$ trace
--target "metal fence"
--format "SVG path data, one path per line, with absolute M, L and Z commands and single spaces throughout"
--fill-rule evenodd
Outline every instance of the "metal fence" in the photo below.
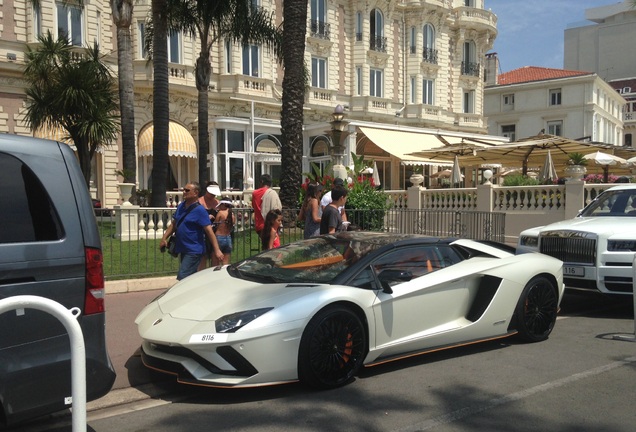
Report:
M 120 208 L 120 215 L 108 209 L 100 210 L 97 217 L 102 242 L 105 275 L 107 280 L 173 275 L 177 273 L 179 261 L 166 253 L 160 253 L 159 246 L 164 231 L 175 209 L 144 208 L 131 210 Z M 347 210 L 348 221 L 352 222 L 350 229 L 358 229 L 368 231 L 419 234 L 440 237 L 453 237 L 483 240 L 491 240 L 503 242 L 505 237 L 505 213 L 499 213 L 468 211 L 438 211 L 411 209 L 395 207 L 387 210 Z M 230 261 L 236 262 L 261 251 L 260 239 L 253 228 L 253 208 L 233 208 L 236 222 L 233 236 L 233 249 Z M 298 209 L 287 209 L 283 211 L 284 220 L 280 235 L 281 244 L 286 244 L 303 238 L 303 225 L 297 221 Z

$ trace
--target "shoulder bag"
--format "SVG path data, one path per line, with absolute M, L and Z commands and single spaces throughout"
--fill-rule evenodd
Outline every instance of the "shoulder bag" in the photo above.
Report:
M 175 225 L 175 228 L 172 234 L 169 238 L 167 242 L 167 250 L 170 255 L 174 257 L 178 257 L 178 253 L 176 251 L 176 235 L 178 227 L 192 209 L 201 203 L 197 202 L 189 207 L 184 214 Z

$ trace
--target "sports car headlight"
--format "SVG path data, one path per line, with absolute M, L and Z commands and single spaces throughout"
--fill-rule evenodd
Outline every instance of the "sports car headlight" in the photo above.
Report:
M 523 246 L 534 247 L 538 247 L 538 237 L 534 236 L 521 236 L 520 239 L 520 245 Z
M 608 240 L 608 251 L 624 251 L 622 252 L 631 251 L 636 251 L 636 240 Z
M 238 330 L 260 316 L 273 309 L 273 306 L 268 308 L 263 308 L 233 313 L 222 317 L 216 320 L 215 324 L 217 333 L 232 333 Z

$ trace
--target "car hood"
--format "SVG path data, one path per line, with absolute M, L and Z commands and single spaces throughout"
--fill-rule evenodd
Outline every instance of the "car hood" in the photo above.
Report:
M 163 314 L 167 314 L 176 319 L 184 319 L 194 321 L 213 321 L 226 314 L 266 307 L 272 307 L 289 302 L 306 294 L 311 290 L 317 290 L 319 286 L 310 284 L 264 284 L 232 277 L 228 273 L 226 267 L 220 270 L 209 269 L 196 273 L 177 284 L 157 300 L 158 306 Z
M 631 217 L 580 217 L 572 219 L 558 222 L 545 226 L 540 229 L 541 234 L 547 231 L 563 230 L 574 231 L 581 231 L 595 233 L 603 233 L 609 235 L 625 232 L 626 229 L 633 229 L 636 219 Z

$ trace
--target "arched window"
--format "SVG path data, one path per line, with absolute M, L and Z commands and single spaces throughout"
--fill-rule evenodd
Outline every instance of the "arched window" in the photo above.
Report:
M 310 153 L 310 157 L 322 157 L 330 155 L 330 144 L 326 137 L 320 136 L 315 138 L 311 146 Z
M 309 171 L 313 174 L 322 176 L 331 162 L 331 156 L 330 148 L 331 150 L 330 138 L 324 135 L 310 137 L 309 160 L 310 164 Z
M 373 9 L 370 14 L 370 30 L 371 36 L 370 45 L 370 49 L 377 51 L 386 52 L 386 39 L 384 36 L 384 21 L 382 13 L 379 9 Z
M 255 152 L 258 153 L 280 153 L 280 141 L 274 136 L 267 134 L 262 134 L 255 138 L 254 142 Z
M 437 64 L 437 51 L 435 48 L 435 30 L 433 26 L 429 22 L 423 26 L 423 36 L 424 40 L 423 49 L 423 61 L 430 63 Z

